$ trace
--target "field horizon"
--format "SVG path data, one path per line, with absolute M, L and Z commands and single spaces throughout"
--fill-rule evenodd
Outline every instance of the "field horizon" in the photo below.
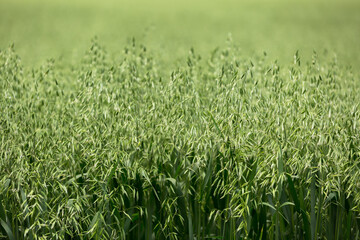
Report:
M 338 1 L 286 1 L 282 0 L 270 1 L 261 0 L 251 1 L 235 1 L 231 0 L 221 1 L 166 1 L 162 0 L 148 1 L 104 1 L 100 3 L 96 1 L 50 1 L 36 0 L 31 2 L 19 0 L 14 1 L 4 0 L 0 2 L 0 48 L 4 49 L 10 44 L 14 43 L 25 65 L 39 66 L 51 57 L 66 64 L 78 62 L 87 49 L 90 39 L 97 36 L 108 51 L 115 56 L 119 54 L 130 39 L 134 37 L 139 41 L 146 42 L 147 47 L 157 53 L 159 58 L 167 62 L 174 62 L 186 56 L 191 46 L 202 55 L 208 54 L 208 49 L 212 50 L 223 45 L 230 32 L 234 41 L 239 45 L 244 55 L 250 57 L 254 54 L 260 54 L 264 51 L 281 63 L 287 63 L 298 49 L 305 59 L 311 58 L 313 50 L 320 53 L 326 50 L 332 54 L 336 54 L 340 62 L 351 65 L 358 69 L 360 47 L 357 43 L 360 38 L 360 17 L 358 13 L 360 3 L 354 0 Z

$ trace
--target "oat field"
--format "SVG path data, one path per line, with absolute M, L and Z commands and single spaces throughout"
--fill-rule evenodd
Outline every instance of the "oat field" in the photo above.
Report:
M 86 2 L 3 0 L 0 6 L 0 239 L 313 239 L 360 239 L 360 64 L 358 40 L 360 36 L 360 4 L 355 1 L 254 1 L 166 2 L 162 0 L 133 2 L 127 1 Z

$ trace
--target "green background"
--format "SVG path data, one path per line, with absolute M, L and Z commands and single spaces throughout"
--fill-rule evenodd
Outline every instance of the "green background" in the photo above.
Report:
M 13 42 L 25 64 L 32 66 L 40 64 L 49 58 L 54 58 L 63 63 L 74 64 L 81 58 L 90 45 L 90 39 L 96 35 L 111 55 L 116 56 L 123 49 L 126 42 L 133 36 L 161 58 L 166 64 L 181 59 L 191 47 L 205 55 L 218 46 L 222 46 L 230 32 L 234 41 L 240 45 L 244 54 L 249 55 L 266 51 L 273 58 L 285 63 L 290 62 L 295 51 L 299 50 L 302 57 L 309 61 L 313 50 L 320 52 L 328 50 L 329 54 L 336 54 L 341 63 L 359 66 L 360 40 L 360 1 L 351 0 L 333 1 L 287 1 L 283 0 L 267 1 L 234 1 L 230 0 L 208 1 L 203 0 L 197 1 L 184 0 L 180 1 L 167 0 L 137 1 L 89 1 L 82 0 L 78 1 L 12 0 L 0 0 L 0 48 L 3 49 Z

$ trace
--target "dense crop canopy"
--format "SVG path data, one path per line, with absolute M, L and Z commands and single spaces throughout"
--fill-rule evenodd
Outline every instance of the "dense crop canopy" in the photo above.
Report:
M 117 60 L 112 60 L 100 44 L 95 39 L 83 61 L 69 70 L 57 66 L 55 61 L 50 60 L 40 68 L 31 70 L 24 67 L 12 47 L 0 52 L 0 239 L 247 239 L 354 239 L 360 235 L 360 110 L 360 84 L 358 75 L 352 73 L 351 68 L 342 67 L 331 57 L 314 55 L 308 64 L 295 53 L 293 64 L 281 65 L 264 54 L 250 59 L 242 57 L 240 50 L 229 40 L 223 48 L 214 50 L 208 58 L 201 58 L 192 48 L 186 60 L 170 73 L 164 72 L 146 48 L 132 41 Z

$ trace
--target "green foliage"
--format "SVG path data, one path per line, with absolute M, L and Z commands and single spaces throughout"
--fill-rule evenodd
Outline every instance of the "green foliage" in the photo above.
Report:
M 165 72 L 147 48 L 132 39 L 117 60 L 113 60 L 95 38 L 82 61 L 70 70 L 59 67 L 53 58 L 37 69 L 24 68 L 12 47 L 0 53 L 0 239 L 357 239 L 360 232 L 360 144 L 359 77 L 350 70 L 337 64 L 336 60 L 325 57 L 321 62 L 315 52 L 311 62 L 301 59 L 298 51 L 295 55 L 293 64 L 283 65 L 269 59 L 266 54 L 249 59 L 242 56 L 237 46 L 229 39 L 224 47 L 213 51 L 208 58 L 202 58 L 193 48 L 171 73 Z

